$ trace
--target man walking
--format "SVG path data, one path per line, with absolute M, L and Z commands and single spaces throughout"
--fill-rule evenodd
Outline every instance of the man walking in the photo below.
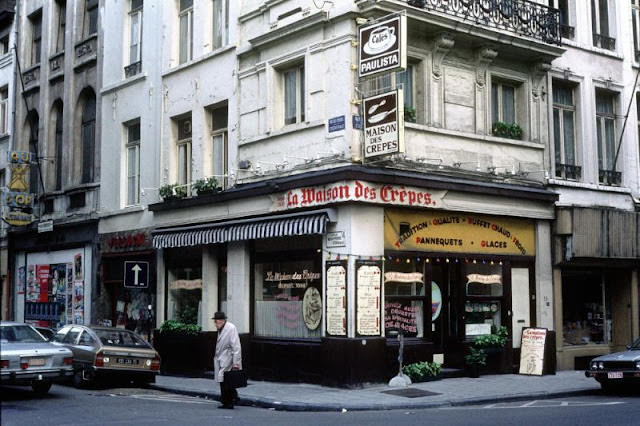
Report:
M 227 322 L 227 318 L 225 312 L 216 312 L 213 317 L 218 333 L 214 359 L 215 376 L 215 380 L 220 383 L 221 399 L 222 405 L 217 408 L 233 409 L 234 402 L 237 398 L 237 392 L 235 388 L 229 386 L 224 380 L 224 372 L 242 368 L 241 350 L 241 346 L 238 333 L 235 326 L 231 323 Z

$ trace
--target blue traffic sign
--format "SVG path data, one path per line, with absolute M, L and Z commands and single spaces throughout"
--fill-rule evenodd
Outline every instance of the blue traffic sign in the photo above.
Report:
M 149 262 L 139 261 L 124 261 L 124 287 L 131 288 L 147 288 L 149 284 Z

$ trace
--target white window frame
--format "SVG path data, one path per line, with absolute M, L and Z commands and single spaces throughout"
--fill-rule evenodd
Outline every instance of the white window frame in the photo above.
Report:
M 492 79 L 491 84 L 491 123 L 492 125 L 497 122 L 502 122 L 509 124 L 518 124 L 522 127 L 521 123 L 518 123 L 519 111 L 518 105 L 519 87 L 517 83 L 505 81 L 501 79 Z M 513 88 L 513 103 L 514 119 L 513 123 L 507 123 L 504 117 L 504 110 L 503 106 L 504 101 L 503 90 L 505 86 Z M 497 106 L 494 105 L 493 92 L 495 86 L 497 89 Z M 498 115 L 496 118 L 494 111 L 496 106 Z
M 143 12 L 144 5 L 143 1 L 139 6 L 134 9 L 134 0 L 131 0 L 130 5 L 130 10 L 128 15 L 129 23 L 129 35 L 128 64 L 130 65 L 141 61 L 142 40 Z M 137 22 L 137 34 L 134 34 L 134 22 Z M 131 54 L 135 48 L 135 55 Z
M 8 112 L 9 107 L 8 100 L 9 102 L 8 90 L 8 86 L 3 86 L 5 87 L 0 88 L 0 135 L 5 135 L 9 133 L 9 129 Z
M 180 10 L 178 16 L 178 34 L 179 44 L 178 48 L 179 64 L 182 64 L 191 61 L 193 57 L 193 2 L 190 6 Z M 184 18 L 187 26 L 185 37 L 183 40 L 183 34 L 182 27 Z
M 553 82 L 552 91 L 559 87 L 564 88 L 571 91 L 572 99 L 572 105 L 556 103 L 553 99 L 554 97 L 552 92 L 553 112 L 554 122 L 552 123 L 554 127 L 554 142 L 557 142 L 555 145 L 556 150 L 560 147 L 560 152 L 555 152 L 561 156 L 559 160 L 556 159 L 556 164 L 561 163 L 559 164 L 575 166 L 577 165 L 577 156 L 576 133 L 577 129 L 576 122 L 576 115 L 575 88 L 572 86 Z M 573 126 L 573 140 L 574 164 L 568 163 L 566 156 L 567 141 L 565 141 L 564 122 L 564 118 L 565 112 L 570 112 L 572 116 Z M 555 141 L 555 112 L 558 111 L 558 117 L 559 135 L 560 139 L 559 141 Z
M 212 46 L 213 50 L 219 49 L 229 44 L 229 0 L 212 0 Z M 219 17 L 217 14 L 219 11 Z M 222 21 L 222 25 L 218 25 L 221 23 Z
M 616 136 L 617 132 L 616 125 L 616 119 L 617 95 L 614 93 L 596 93 L 596 106 L 598 96 L 605 96 L 611 99 L 613 113 L 608 114 L 608 113 L 596 112 L 596 125 L 595 129 L 597 134 L 596 140 L 598 145 L 598 162 L 599 170 L 615 171 L 615 169 L 609 169 L 614 158 L 610 158 L 607 154 L 607 150 L 609 143 L 606 137 L 606 124 L 609 120 L 613 126 L 613 140 L 609 142 L 613 145 L 612 150 L 615 156 L 616 144 Z M 600 131 L 598 134 L 598 124 L 600 124 Z
M 178 128 L 177 134 L 180 135 L 179 126 L 184 125 L 190 127 L 189 134 L 190 136 L 182 139 L 176 138 L 176 183 L 181 186 L 184 186 L 188 195 L 191 195 L 192 171 L 192 121 L 191 117 L 184 117 L 176 120 Z M 184 162 L 180 160 L 184 158 Z
M 126 199 L 125 206 L 131 206 L 140 204 L 140 135 L 141 128 L 139 120 L 138 122 L 131 123 L 126 126 L 126 134 L 127 138 L 126 147 Z M 130 139 L 130 129 L 134 126 L 138 126 L 138 139 L 134 140 Z M 134 156 L 133 173 L 130 161 L 132 152 Z M 131 188 L 130 182 L 134 181 L 134 190 L 133 195 L 130 190 Z
M 305 80 L 304 64 L 297 64 L 299 65 L 282 70 L 281 75 L 282 80 L 283 108 L 283 120 L 285 126 L 300 123 L 305 121 Z M 295 79 L 295 111 L 294 116 L 287 116 L 288 103 L 287 102 L 287 84 L 286 86 L 287 77 L 290 73 L 294 73 Z

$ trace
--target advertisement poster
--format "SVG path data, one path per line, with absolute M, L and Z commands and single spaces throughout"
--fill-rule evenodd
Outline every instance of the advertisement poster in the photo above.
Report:
M 79 281 L 83 280 L 83 271 L 82 254 L 79 253 L 74 256 L 74 271 L 73 280 L 75 281 Z
M 39 302 L 48 302 L 50 289 L 49 288 L 49 273 L 50 269 L 49 265 L 36 265 L 36 279 L 39 284 Z
M 73 324 L 83 324 L 84 310 L 84 281 L 74 281 L 73 286 Z
M 52 264 L 50 267 L 50 275 L 51 279 L 50 286 L 52 294 L 52 299 L 59 305 L 58 308 L 59 315 L 57 325 L 58 327 L 67 324 L 66 302 L 67 290 L 67 264 Z
M 73 312 L 73 263 L 66 263 L 66 276 L 67 278 L 66 283 L 67 287 L 66 294 L 66 324 L 72 324 Z
M 356 273 L 356 333 L 360 336 L 379 336 L 381 333 L 381 313 L 382 267 L 382 261 L 367 261 L 357 260 L 355 265 Z
M 39 282 L 36 279 L 35 265 L 27 265 L 26 288 L 26 302 L 36 302 L 39 300 L 40 288 Z
M 326 271 L 326 334 L 332 336 L 347 336 L 347 330 L 347 260 L 339 260 L 337 261 L 327 261 L 325 265 Z
M 542 375 L 543 373 L 544 357 L 545 345 L 547 333 L 547 329 L 543 328 L 524 328 L 522 332 L 520 365 L 519 374 L 530 375 Z
M 25 292 L 26 278 L 26 270 L 25 266 L 22 266 L 18 268 L 17 283 L 17 294 L 24 294 Z

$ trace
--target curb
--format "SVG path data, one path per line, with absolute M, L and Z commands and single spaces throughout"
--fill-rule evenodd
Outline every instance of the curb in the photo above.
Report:
M 279 411 L 305 412 L 340 412 L 344 410 L 351 411 L 370 411 L 404 409 L 425 409 L 447 407 L 454 407 L 507 402 L 512 402 L 533 399 L 537 400 L 576 396 L 591 395 L 598 393 L 599 389 L 590 388 L 553 392 L 540 392 L 527 394 L 472 398 L 433 402 L 424 402 L 409 404 L 398 403 L 394 404 L 381 403 L 377 404 L 334 405 L 307 403 L 288 401 L 277 401 L 272 399 L 256 397 L 240 397 L 236 405 L 241 406 L 251 406 Z M 149 388 L 172 393 L 205 398 L 219 401 L 219 393 L 189 390 L 159 385 L 151 384 Z

